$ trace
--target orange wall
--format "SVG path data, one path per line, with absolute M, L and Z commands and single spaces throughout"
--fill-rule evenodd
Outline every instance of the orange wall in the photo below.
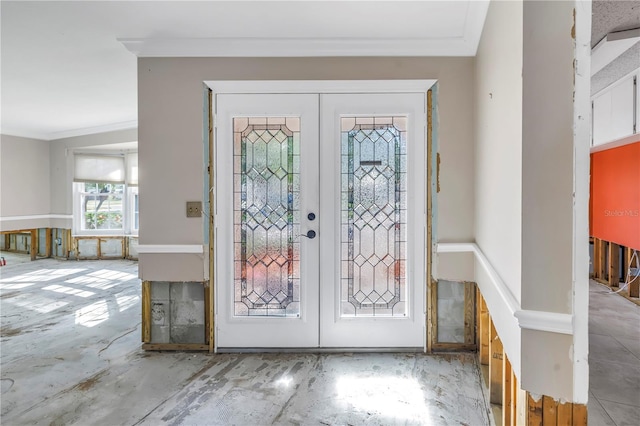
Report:
M 591 154 L 591 187 L 590 210 L 590 232 L 591 236 L 625 246 L 640 250 L 640 140 L 627 145 Z

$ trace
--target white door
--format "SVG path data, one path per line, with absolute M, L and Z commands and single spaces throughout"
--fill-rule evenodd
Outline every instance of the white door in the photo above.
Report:
M 320 344 L 324 347 L 423 347 L 425 339 L 425 258 L 426 208 L 425 95 L 421 93 L 408 94 L 343 94 L 323 95 L 321 105 L 321 204 L 320 208 L 321 292 Z
M 216 347 L 240 348 L 317 347 L 319 323 L 319 249 L 318 238 L 304 238 L 299 235 L 313 228 L 313 223 L 306 218 L 309 213 L 318 211 L 318 160 L 319 116 L 317 95 L 298 94 L 294 95 L 217 95 L 215 186 L 216 284 L 217 293 Z
M 424 322 L 425 216 L 425 94 L 222 94 L 217 96 L 216 167 L 216 346 L 220 348 L 340 348 L 423 347 L 425 336 Z

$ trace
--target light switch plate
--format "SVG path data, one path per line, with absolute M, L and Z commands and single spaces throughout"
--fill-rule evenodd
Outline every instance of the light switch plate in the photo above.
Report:
M 189 217 L 201 217 L 202 215 L 202 202 L 200 201 L 190 201 L 186 202 L 186 216 Z

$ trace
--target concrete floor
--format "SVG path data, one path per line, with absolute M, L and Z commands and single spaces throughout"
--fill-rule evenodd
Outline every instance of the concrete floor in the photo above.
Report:
M 609 288 L 591 281 L 590 286 L 589 349 L 590 387 L 588 408 L 589 424 L 596 426 L 640 426 L 640 307 L 622 296 L 610 293 Z
M 1 424 L 11 425 L 42 424 L 114 425 L 155 424 L 380 424 L 485 425 L 490 423 L 477 365 L 472 355 L 427 356 L 419 354 L 299 354 L 210 355 L 199 353 L 146 353 L 140 349 L 140 288 L 135 261 L 59 261 L 47 259 L 30 262 L 27 255 L 6 254 L 8 265 L 0 269 Z M 590 380 L 589 425 L 637 426 L 640 415 L 640 307 L 592 282 L 590 286 Z
M 0 338 L 1 360 L 1 422 L 6 425 L 47 424 L 57 425 L 212 424 L 239 425 L 287 424 L 376 424 L 491 425 L 477 364 L 472 354 L 429 356 L 418 354 L 240 354 L 211 355 L 199 353 L 146 353 L 140 349 L 140 288 L 135 261 L 60 261 L 45 259 L 34 262 L 13 262 L 0 270 L 1 327 Z

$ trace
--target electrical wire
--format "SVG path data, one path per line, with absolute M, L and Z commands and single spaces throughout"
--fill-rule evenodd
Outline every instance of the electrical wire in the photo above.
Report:
M 640 267 L 632 268 L 636 270 L 635 271 L 635 275 L 632 277 L 631 271 L 632 267 L 630 266 L 634 264 L 634 258 L 637 266 L 640 266 L 640 261 L 638 257 L 638 253 L 637 250 L 633 250 L 633 253 L 630 259 L 628 264 L 625 282 L 623 286 L 616 291 L 611 290 L 608 294 L 614 294 L 619 293 L 626 289 L 633 281 L 640 278 Z

